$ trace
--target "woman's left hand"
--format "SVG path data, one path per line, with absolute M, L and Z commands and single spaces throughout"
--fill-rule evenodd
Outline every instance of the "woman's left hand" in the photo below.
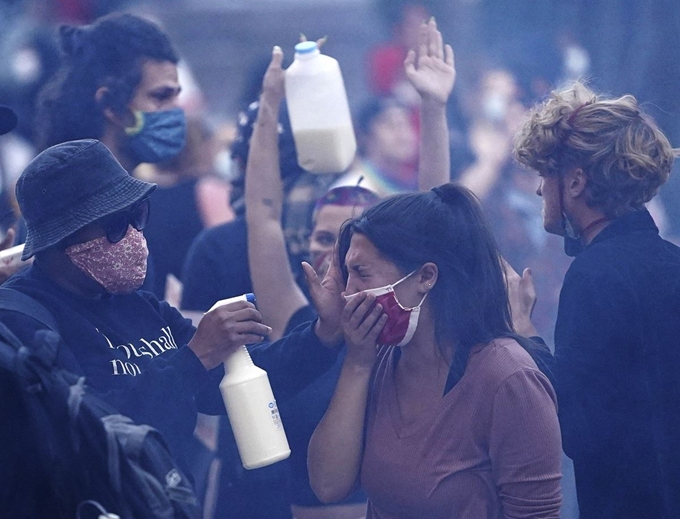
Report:
M 450 45 L 444 45 L 442 37 L 433 18 L 427 23 L 423 23 L 419 30 L 419 42 L 418 49 L 409 51 L 404 63 L 406 76 L 424 101 L 431 100 L 444 104 L 446 103 L 455 83 L 456 73 L 454 65 L 454 54 Z

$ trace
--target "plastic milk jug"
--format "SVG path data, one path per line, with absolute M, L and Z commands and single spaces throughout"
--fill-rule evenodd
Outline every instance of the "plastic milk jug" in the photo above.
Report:
M 224 362 L 225 374 L 219 385 L 244 469 L 254 469 L 269 465 L 289 457 L 290 450 L 280 415 L 266 372 L 253 364 L 247 348 L 243 346 L 234 351 Z M 219 301 L 210 309 L 237 301 L 256 302 L 253 293 L 236 297 Z
M 312 173 L 337 173 L 345 171 L 351 164 L 356 152 L 356 140 L 343 79 L 338 62 L 331 57 L 321 54 L 315 42 L 303 42 L 296 45 L 294 61 L 285 72 L 286 98 L 292 130 L 297 151 L 299 166 Z

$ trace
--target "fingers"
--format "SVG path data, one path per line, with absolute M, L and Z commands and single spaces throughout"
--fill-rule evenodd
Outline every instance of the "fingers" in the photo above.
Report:
M 218 306 L 211 311 L 206 314 L 218 314 L 222 311 L 225 310 L 229 312 L 235 312 L 242 309 L 249 308 L 256 308 L 253 304 L 247 301 L 237 301 L 227 304 L 222 304 Z
M 272 329 L 262 323 L 263 319 L 259 311 L 250 303 L 242 302 L 232 304 L 222 306 L 217 308 L 208 314 L 206 314 L 219 321 L 223 327 L 229 327 L 232 329 L 243 330 L 264 335 L 268 335 Z M 242 306 L 234 308 L 238 304 Z
M 365 337 L 366 341 L 373 343 L 377 343 L 378 337 L 386 323 L 388 318 L 387 314 L 383 313 L 382 314 L 371 328 Z
M 416 72 L 415 66 L 416 58 L 416 54 L 414 50 L 409 50 L 406 57 L 404 61 L 404 66 L 407 76 L 412 74 Z
M 447 44 L 446 46 L 445 44 L 445 57 L 444 59 L 446 64 L 454 68 L 455 71 L 455 64 L 454 53 L 452 48 L 451 45 Z
M 428 27 L 428 52 L 429 56 L 434 57 L 441 59 L 443 58 L 443 39 L 440 31 L 437 30 L 437 26 L 434 17 L 430 19 L 427 25 Z
M 429 27 L 427 23 L 423 23 L 419 28 L 419 39 L 418 56 L 418 60 L 427 56 L 428 56 Z
M 240 322 L 236 322 L 229 326 L 228 332 L 233 335 L 238 336 L 248 336 L 250 335 L 261 338 L 270 334 L 271 332 L 271 328 L 258 322 L 250 321 L 244 321 Z
M 320 284 L 318 276 L 313 268 L 310 264 L 306 262 L 301 263 L 308 287 L 311 289 L 315 286 Z
M 506 258 L 501 257 L 501 265 L 503 269 L 504 275 L 506 279 L 506 282 L 510 283 L 511 281 L 515 282 L 519 280 L 520 278 L 519 274 L 515 271 L 511 265 L 504 259 Z
M 521 278 L 521 282 L 527 294 L 533 298 L 537 297 L 536 296 L 535 284 L 533 278 L 532 272 L 530 268 L 525 268 Z
M 362 292 L 354 294 L 348 299 L 343 310 L 342 317 L 342 321 L 348 322 L 354 312 L 357 308 L 366 298 L 369 294 Z
M 348 329 L 363 329 L 362 338 L 367 333 L 370 328 L 375 322 L 382 312 L 382 305 L 376 304 L 376 300 L 374 294 L 367 294 L 363 293 L 350 300 L 345 306 L 342 317 L 343 321 L 348 325 Z M 366 321 L 370 321 L 370 326 L 365 326 Z
M 361 292 L 347 302 L 343 311 L 342 318 L 344 331 L 351 340 L 356 343 L 369 339 L 376 340 L 379 333 L 386 321 L 387 317 L 383 312 L 383 308 L 381 304 L 376 304 L 374 295 Z
M 360 340 L 368 340 L 374 333 L 375 337 L 373 341 L 374 343 L 377 338 L 379 333 L 387 320 L 387 315 L 383 313 L 382 305 L 376 304 L 357 328 L 356 333 Z M 382 320 L 382 324 L 378 325 L 378 324 Z
M 276 68 L 281 68 L 283 57 L 283 52 L 280 46 L 274 46 L 272 52 L 272 59 L 269 65 L 269 69 Z
M 262 317 L 259 311 L 258 311 L 254 307 L 242 309 L 232 313 L 229 317 L 231 317 L 233 321 L 239 322 L 252 321 L 262 323 Z

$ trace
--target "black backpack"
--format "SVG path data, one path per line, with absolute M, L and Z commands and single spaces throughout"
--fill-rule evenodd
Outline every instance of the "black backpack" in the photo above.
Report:
M 149 426 L 136 424 L 116 411 L 87 388 L 86 379 L 58 367 L 55 362 L 61 344 L 52 315 L 32 298 L 11 289 L 0 288 L 0 309 L 7 309 L 29 315 L 45 325 L 47 329 L 36 332 L 34 344 L 26 346 L 0 321 L 0 402 L 3 411 L 0 450 L 5 449 L 0 455 L 0 478 L 4 478 L 0 487 L 0 517 L 52 517 L 65 519 L 99 517 L 130 519 L 199 519 L 202 512 L 189 480 L 173 459 L 160 433 Z M 18 452 L 8 452 L 17 445 L 21 445 Z

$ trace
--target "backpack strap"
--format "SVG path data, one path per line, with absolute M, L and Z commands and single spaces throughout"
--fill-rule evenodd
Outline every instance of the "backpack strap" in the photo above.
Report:
M 8 310 L 17 312 L 31 317 L 42 324 L 49 329 L 58 333 L 58 328 L 57 323 L 53 315 L 40 303 L 33 298 L 17 290 L 5 287 L 0 287 L 0 310 Z
M 73 384 L 83 372 L 78 361 L 69 348 L 60 348 L 59 344 L 61 340 L 57 321 L 53 314 L 41 303 L 33 298 L 15 289 L 0 286 L 0 310 L 5 310 L 17 313 L 31 318 L 46 328 L 36 331 L 33 340 L 26 344 L 19 340 L 5 324 L 0 321 L 0 339 L 4 339 L 17 349 L 37 356 L 42 362 L 44 366 L 53 366 L 57 359 L 58 350 L 65 363 L 66 370 L 74 374 L 68 383 Z

